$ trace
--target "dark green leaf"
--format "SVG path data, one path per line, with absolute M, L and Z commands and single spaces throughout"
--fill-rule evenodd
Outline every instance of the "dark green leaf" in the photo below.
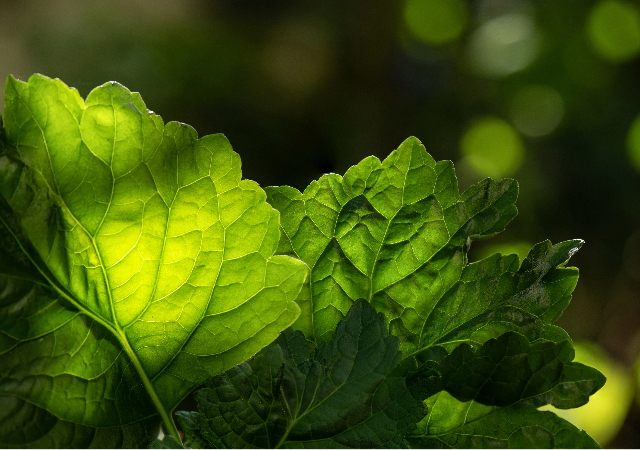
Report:
M 423 435 L 406 438 L 413 448 L 599 448 L 598 444 L 586 433 L 553 413 L 540 411 L 526 401 L 506 408 L 492 407 L 473 402 L 461 402 L 443 392 L 437 398 L 430 400 L 429 405 L 433 410 L 425 421 Z
M 507 406 L 522 400 L 542 396 L 543 404 L 572 408 L 581 406 L 587 402 L 589 397 L 604 385 L 605 377 L 597 370 L 572 361 L 575 355 L 571 341 L 554 342 L 540 341 L 532 344 L 523 336 L 510 331 L 496 339 L 490 339 L 474 352 L 467 344 L 458 347 L 439 364 L 444 383 L 443 388 L 463 402 L 473 400 L 486 405 Z
M 496 339 L 491 339 L 474 351 L 467 345 L 458 346 L 452 353 L 439 361 L 441 384 L 425 402 L 429 410 L 427 415 L 418 425 L 418 432 L 408 439 L 415 445 L 422 446 L 484 447 L 549 448 L 577 447 L 581 448 L 598 446 L 588 435 L 553 414 L 540 412 L 535 408 L 548 404 L 564 408 L 580 407 L 605 384 L 605 377 L 595 369 L 573 362 L 574 352 L 570 341 L 553 342 L 540 340 L 532 343 L 517 333 L 509 332 Z
M 231 448 L 293 448 L 297 447 L 352 448 L 396 447 L 405 445 L 403 437 L 426 412 L 421 400 L 430 381 L 429 373 L 423 372 L 405 379 L 406 374 L 394 369 L 401 359 L 397 338 L 388 336 L 384 317 L 364 301 L 357 301 L 339 324 L 331 341 L 322 345 L 312 357 L 310 347 L 301 332 L 285 331 L 276 342 L 248 361 L 208 381 L 209 388 L 196 392 L 200 413 L 197 423 L 211 446 Z
M 158 424 L 156 418 L 120 427 L 94 428 L 61 420 L 57 418 L 45 410 L 16 397 L 10 396 L 0 396 L 0 448 L 148 448 L 158 434 Z
M 203 436 L 199 426 L 197 423 L 198 412 L 194 411 L 179 411 L 175 413 L 178 424 L 185 434 L 184 445 L 187 448 L 201 449 L 210 447 Z

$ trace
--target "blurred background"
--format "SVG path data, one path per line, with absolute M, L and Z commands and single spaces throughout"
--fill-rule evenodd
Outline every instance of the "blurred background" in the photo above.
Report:
M 368 155 L 384 158 L 411 134 L 419 138 L 436 160 L 449 159 L 455 162 L 461 190 L 485 177 L 515 177 L 520 183 L 519 216 L 498 237 L 473 245 L 470 256 L 472 261 L 497 251 L 525 255 L 532 244 L 548 239 L 555 243 L 577 237 L 587 242 L 571 261 L 582 273 L 572 302 L 558 323 L 575 339 L 579 361 L 594 365 L 608 376 L 608 384 L 585 407 L 562 414 L 607 447 L 640 447 L 640 197 L 640 0 L 483 0 L 325 1 L 197 0 L 118 0 L 89 2 L 78 0 L 0 0 L 0 79 L 12 74 L 23 81 L 36 72 L 60 78 L 86 96 L 93 87 L 114 79 L 142 95 L 148 107 L 168 121 L 177 120 L 193 125 L 200 135 L 223 132 L 243 159 L 243 175 L 265 186 L 287 184 L 301 189 L 324 172 L 342 173 Z

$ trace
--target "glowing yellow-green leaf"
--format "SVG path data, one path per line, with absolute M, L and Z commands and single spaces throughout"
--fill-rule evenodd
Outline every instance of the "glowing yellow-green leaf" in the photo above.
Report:
M 15 281 L 15 269 L 6 266 L 0 274 L 3 285 L 0 310 L 0 410 L 10 396 L 18 397 L 64 421 L 92 427 L 120 426 L 159 415 L 170 433 L 177 437 L 170 413 L 180 400 L 203 381 L 245 360 L 275 339 L 300 313 L 295 301 L 308 271 L 302 262 L 286 256 L 273 256 L 279 240 L 279 213 L 266 203 L 266 193 L 254 182 L 241 179 L 240 159 L 222 134 L 199 138 L 193 128 L 173 121 L 165 125 L 160 117 L 148 111 L 140 96 L 113 82 L 94 89 L 85 100 L 61 81 L 34 74 L 27 83 L 8 77 L 5 100 L 6 141 L 0 152 L 1 231 L 5 242 L 0 258 L 23 258 L 25 268 Z
M 628 132 L 627 139 L 627 150 L 628 156 L 632 164 L 637 171 L 640 171 L 640 114 L 634 120 L 631 125 Z

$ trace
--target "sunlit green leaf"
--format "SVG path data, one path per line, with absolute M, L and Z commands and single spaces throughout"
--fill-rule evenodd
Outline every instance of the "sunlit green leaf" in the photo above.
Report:
M 279 253 L 292 253 L 307 263 L 311 270 L 310 285 L 300 303 L 304 312 L 294 327 L 303 330 L 308 337 L 320 341 L 329 339 L 337 323 L 346 313 L 356 299 L 366 299 L 389 318 L 391 332 L 402 337 L 401 350 L 418 349 L 422 331 L 435 301 L 457 282 L 466 263 L 466 251 L 471 240 L 490 236 L 500 231 L 516 214 L 517 184 L 512 180 L 495 181 L 488 179 L 459 194 L 452 163 L 448 161 L 435 162 L 416 138 L 409 138 L 383 162 L 370 156 L 343 175 L 329 174 L 311 183 L 302 194 L 290 186 L 267 188 L 269 202 L 282 213 L 282 229 Z
M 5 103 L 6 140 L 0 152 L 0 181 L 2 232 L 0 326 L 0 411 L 15 396 L 61 420 L 91 427 L 121 426 L 159 415 L 175 436 L 170 412 L 185 395 L 208 378 L 238 364 L 274 340 L 300 314 L 295 300 L 308 271 L 302 262 L 285 256 L 273 256 L 278 243 L 279 214 L 265 202 L 266 194 L 253 182 L 241 179 L 240 160 L 222 134 L 198 138 L 192 127 L 174 122 L 165 125 L 159 116 L 149 112 L 139 95 L 111 82 L 93 90 L 85 100 L 60 81 L 34 74 L 27 83 L 8 78 Z

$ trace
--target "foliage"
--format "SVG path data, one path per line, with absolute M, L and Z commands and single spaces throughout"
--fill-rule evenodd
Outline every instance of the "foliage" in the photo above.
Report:
M 577 270 L 563 266 L 583 243 L 575 239 L 555 245 L 545 241 L 533 247 L 521 265 L 517 255 L 504 256 L 497 254 L 468 265 L 466 255 L 471 240 L 488 237 L 502 230 L 515 215 L 516 184 L 512 179 L 495 182 L 488 179 L 459 194 L 451 162 L 435 162 L 415 138 L 409 138 L 383 162 L 372 156 L 349 170 L 343 177 L 331 173 L 314 182 L 302 193 L 290 187 L 267 188 L 268 199 L 282 214 L 279 253 L 294 255 L 307 263 L 311 274 L 298 300 L 303 314 L 292 327 L 302 331 L 310 341 L 317 344 L 319 355 L 340 341 L 339 331 L 350 325 L 353 308 L 361 309 L 365 300 L 388 319 L 388 332 L 395 336 L 404 356 L 392 373 L 410 380 L 431 380 L 422 390 L 428 411 L 415 429 L 405 428 L 405 442 L 371 438 L 379 431 L 395 428 L 380 426 L 366 428 L 369 434 L 360 431 L 369 419 L 355 413 L 365 400 L 344 403 L 340 412 L 353 420 L 346 426 L 362 440 L 344 439 L 344 432 L 327 412 L 303 429 L 308 434 L 292 443 L 280 438 L 298 427 L 296 409 L 279 407 L 300 394 L 293 374 L 278 371 L 282 360 L 267 358 L 263 352 L 243 365 L 215 378 L 210 384 L 213 389 L 197 392 L 201 414 L 196 420 L 195 436 L 204 436 L 212 446 L 238 447 L 314 446 L 311 436 L 335 446 L 372 447 L 398 445 L 471 447 L 492 446 L 592 447 L 597 445 L 588 435 L 557 416 L 536 410 L 547 403 L 563 409 L 581 406 L 604 384 L 604 377 L 596 370 L 575 362 L 572 344 L 566 332 L 552 324 L 567 306 L 578 277 Z M 253 404 L 270 405 L 284 424 L 277 428 L 269 410 L 263 416 L 248 414 Z M 260 383 L 238 382 L 238 377 L 259 377 L 259 373 L 269 374 L 270 390 Z M 286 334 L 264 352 L 276 352 Z M 309 364 L 318 364 L 323 358 L 301 358 Z M 351 352 L 356 359 L 359 346 L 353 344 Z M 326 373 L 334 370 L 330 362 L 324 363 Z
M 261 189 L 256 183 L 241 179 L 240 160 L 222 134 L 199 138 L 189 125 L 163 121 L 148 110 L 139 95 L 111 82 L 93 90 L 86 100 L 59 81 L 34 74 L 26 84 L 9 77 L 6 89 L 5 127 L 0 136 L 0 415 L 0 446 L 159 447 L 319 447 L 494 446 L 597 447 L 590 437 L 554 414 L 536 410 L 546 404 L 568 409 L 583 405 L 605 382 L 598 370 L 574 362 L 573 344 L 564 330 L 552 325 L 569 303 L 579 273 L 565 264 L 583 241 L 535 244 L 521 264 L 517 255 L 496 254 L 469 265 L 466 254 L 472 241 L 498 234 L 516 215 L 517 182 L 485 180 L 460 193 L 451 161 L 435 162 L 416 138 L 409 138 L 383 162 L 370 156 L 343 175 L 327 174 L 301 192 L 287 186 Z M 204 381 L 208 387 L 195 392 L 200 412 L 179 412 L 175 415 L 186 436 L 182 444 L 171 414 L 178 403 Z M 153 442 L 162 422 L 166 437 Z
M 240 160 L 222 134 L 198 139 L 193 128 L 174 122 L 164 125 L 160 117 L 148 112 L 139 95 L 111 82 L 96 89 L 85 100 L 61 82 L 34 74 L 26 84 L 9 77 L 6 89 L 6 140 L 1 153 L 0 191 L 2 195 L 2 259 L 7 267 L 1 274 L 2 294 L 0 392 L 3 405 L 28 403 L 23 422 L 33 422 L 37 416 L 50 414 L 56 436 L 74 424 L 90 427 L 116 427 L 137 423 L 158 414 L 171 434 L 178 435 L 169 415 L 182 398 L 207 379 L 245 360 L 275 339 L 300 314 L 294 300 L 307 271 L 303 263 L 285 256 L 273 256 L 278 242 L 278 214 L 265 202 L 266 196 L 255 182 L 241 181 Z M 3 421 L 2 443 L 16 447 L 41 438 L 35 433 L 23 437 L 21 427 Z M 35 431 L 50 432 L 48 426 Z

